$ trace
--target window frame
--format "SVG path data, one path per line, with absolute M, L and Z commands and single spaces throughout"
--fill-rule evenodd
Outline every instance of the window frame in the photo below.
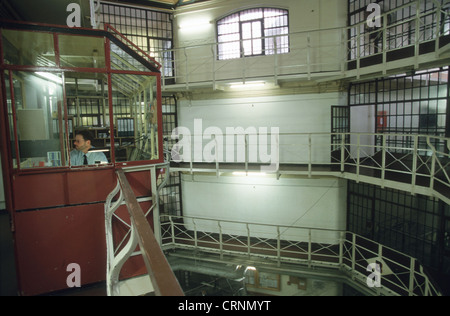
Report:
M 224 60 L 239 59 L 245 57 L 268 56 L 289 53 L 290 49 L 289 30 L 289 10 L 281 8 L 267 7 L 260 7 L 256 8 L 251 8 L 234 12 L 220 18 L 216 22 L 217 60 Z M 261 37 L 253 37 L 253 29 L 249 38 L 245 38 L 243 32 L 243 25 L 250 23 L 252 26 L 255 21 L 261 24 Z M 275 37 L 273 36 L 287 37 L 287 47 L 278 46 L 276 51 L 274 47 L 267 48 L 266 42 L 268 37 Z M 238 32 L 229 31 L 224 33 L 220 33 L 220 27 L 227 24 L 227 19 L 232 19 L 233 17 L 238 20 L 228 24 L 237 24 Z M 239 48 L 239 56 L 237 56 L 237 52 L 228 53 L 225 51 L 227 50 L 220 48 L 227 44 L 238 44 Z M 279 18 L 280 23 L 275 27 L 268 27 L 265 22 L 269 17 L 274 17 Z M 256 12 L 261 9 L 261 16 L 249 19 L 242 20 L 243 15 L 251 13 L 252 10 Z M 234 40 L 230 41 L 226 40 L 221 42 L 221 37 L 231 36 L 229 35 L 239 35 L 239 40 Z M 250 55 L 245 49 L 244 42 L 249 41 L 251 42 Z M 267 35 L 267 32 L 272 32 L 277 29 L 279 34 L 273 35 Z M 257 53 L 254 53 L 254 48 L 255 40 L 258 46 Z M 269 14 L 275 12 L 281 13 L 274 16 Z M 282 29 L 287 29 L 287 32 Z

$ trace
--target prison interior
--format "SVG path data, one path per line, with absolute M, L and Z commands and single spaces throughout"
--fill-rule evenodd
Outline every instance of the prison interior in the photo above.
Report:
M 82 266 L 82 287 L 105 288 L 110 259 L 104 234 L 111 236 L 115 256 L 132 244 L 129 257 L 118 270 L 117 280 L 130 280 L 151 273 L 147 263 L 129 234 L 134 221 L 124 199 L 111 218 L 111 232 L 105 224 L 105 205 L 114 204 L 119 169 L 125 171 L 124 176 L 159 243 L 185 295 L 314 295 L 448 295 L 450 280 L 449 136 L 450 128 L 448 48 L 450 20 L 445 1 L 384 0 L 380 1 L 348 0 L 343 25 L 324 31 L 290 32 L 296 12 L 272 6 L 232 11 L 215 16 L 216 37 L 211 43 L 189 38 L 176 27 L 174 15 L 167 10 L 105 2 L 101 2 L 99 30 L 12 21 L 7 12 L 1 25 L 2 83 L 1 143 L 6 211 L 13 232 L 17 289 L 20 295 L 42 295 L 67 292 L 67 264 L 75 262 Z M 235 98 L 225 99 L 237 80 L 260 82 L 268 77 L 291 94 L 319 108 L 322 101 L 300 95 L 325 91 L 339 96 L 327 97 L 328 122 L 316 135 L 308 130 L 280 136 L 281 154 L 280 168 L 272 178 L 262 180 L 266 186 L 312 187 L 288 196 L 313 194 L 314 186 L 325 189 L 322 197 L 335 194 L 346 215 L 335 218 L 322 210 L 317 213 L 337 221 L 329 233 L 311 223 L 309 227 L 275 223 L 261 224 L 258 217 L 244 224 L 225 215 L 228 195 L 204 201 L 188 198 L 194 194 L 229 190 L 231 180 L 225 174 L 248 178 L 262 163 L 249 164 L 246 156 L 234 166 L 222 160 L 175 163 L 172 150 L 179 139 L 172 138 L 175 127 L 191 125 L 195 115 L 211 114 L 204 104 L 223 98 L 222 105 L 229 108 Z M 74 167 L 69 159 L 76 131 L 87 129 L 95 135 L 94 148 L 105 153 L 109 163 Z M 352 281 L 367 273 L 365 265 L 376 256 L 395 271 L 385 272 L 385 291 L 374 292 Z M 372 1 L 384 8 L 380 28 L 368 28 L 366 7 Z M 250 108 L 257 104 L 258 93 L 239 95 L 238 101 Z M 257 185 L 244 179 L 238 186 L 250 196 Z M 351 269 L 348 279 L 337 273 L 328 273 L 328 268 Z M 196 8 L 181 5 L 184 15 L 195 14 Z M 311 275 L 311 266 L 329 277 Z M 257 57 L 269 61 L 256 67 Z M 338 46 L 337 56 L 326 53 Z M 274 263 L 268 267 L 263 262 L 268 258 Z M 223 206 L 211 211 L 218 200 Z M 240 38 L 245 29 L 250 38 Z M 157 283 L 146 292 L 154 293 Z M 294 208 L 295 200 L 285 202 Z

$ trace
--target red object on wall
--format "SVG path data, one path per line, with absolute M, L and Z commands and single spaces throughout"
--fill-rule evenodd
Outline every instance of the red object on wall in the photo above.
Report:
M 378 111 L 377 114 L 377 132 L 381 132 L 385 130 L 387 127 L 387 111 Z

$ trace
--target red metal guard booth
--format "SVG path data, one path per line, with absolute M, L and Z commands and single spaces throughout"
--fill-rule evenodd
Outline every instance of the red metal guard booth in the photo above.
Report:
M 116 168 L 163 163 L 160 65 L 108 25 L 100 30 L 20 23 L 5 21 L 0 23 L 1 93 L 0 131 L 2 167 L 7 208 L 10 213 L 15 244 L 18 283 L 20 295 L 33 295 L 67 289 L 68 265 L 74 262 L 80 266 L 82 285 L 105 281 L 106 257 L 104 202 L 117 183 Z M 87 165 L 79 165 L 71 155 L 76 134 L 80 130 L 89 130 L 92 135 L 95 153 L 88 153 L 93 157 L 106 157 L 106 161 L 96 158 Z M 137 197 L 151 197 L 150 175 L 145 171 L 126 174 Z M 120 277 L 125 278 L 147 273 L 142 259 L 139 255 L 126 262 Z M 148 210 L 152 202 L 144 198 L 141 207 Z M 114 232 L 119 236 L 123 231 L 118 223 Z

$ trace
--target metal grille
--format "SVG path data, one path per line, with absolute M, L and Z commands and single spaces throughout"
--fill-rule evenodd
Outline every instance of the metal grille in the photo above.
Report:
M 443 68 L 416 72 L 412 75 L 399 75 L 373 81 L 353 84 L 349 87 L 349 106 L 375 106 L 376 116 L 376 133 L 388 133 L 394 135 L 387 139 L 388 145 L 394 145 L 398 147 L 410 145 L 405 137 L 398 137 L 393 134 L 414 134 L 440 136 L 447 136 L 449 128 L 448 115 L 448 102 L 449 90 L 448 83 L 449 70 L 447 66 Z M 447 151 L 445 143 L 434 144 L 439 151 L 443 152 Z M 427 144 L 421 143 L 418 148 L 425 148 Z M 377 139 L 377 144 L 380 144 L 380 139 Z
M 82 97 L 77 100 L 73 98 L 68 98 L 67 102 L 68 106 L 68 111 L 69 115 L 76 117 L 77 113 L 76 107 L 78 102 L 79 113 L 80 119 L 80 125 L 76 125 L 79 127 L 100 127 L 105 125 L 103 121 L 102 110 L 102 99 L 98 98 L 94 98 Z
M 175 215 L 180 216 L 182 215 L 181 184 L 181 177 L 179 172 L 171 172 L 170 174 L 169 181 L 161 191 L 160 198 L 160 211 L 162 215 Z M 170 152 L 172 147 L 176 142 L 176 140 L 172 140 L 171 137 L 172 132 L 177 126 L 177 104 L 174 96 L 163 96 L 162 99 L 163 132 L 164 144 L 164 154 L 166 161 L 170 161 Z
M 383 32 L 381 28 L 385 22 L 387 26 L 386 33 L 386 50 L 404 47 L 415 44 L 416 41 L 425 41 L 435 39 L 438 32 L 442 35 L 448 35 L 450 22 L 448 12 L 448 7 L 445 6 L 445 0 L 439 0 L 435 1 L 429 0 L 422 1 L 412 0 L 349 0 L 349 9 L 348 13 L 349 25 L 354 27 L 349 30 L 350 46 L 350 60 L 382 52 L 384 43 Z M 371 27 L 366 23 L 372 11 L 367 11 L 367 6 L 372 3 L 379 4 L 381 11 L 381 15 L 386 14 L 380 21 L 381 27 Z M 440 19 L 432 12 L 437 8 L 437 2 L 442 6 Z M 418 13 L 421 15 L 418 25 L 411 19 L 416 17 Z M 436 22 L 440 21 L 439 28 Z M 388 21 L 383 21 L 385 17 Z
M 348 186 L 348 229 L 351 231 L 419 259 L 424 264 L 438 271 L 441 269 L 441 259 L 444 255 L 444 243 L 445 233 L 442 228 L 444 210 L 448 211 L 450 207 L 437 199 L 420 195 L 412 195 L 408 192 L 382 188 L 377 186 L 349 181 Z
M 159 63 L 163 65 L 163 71 L 165 76 L 173 76 L 173 67 L 172 62 L 173 58 L 171 50 L 173 47 L 173 35 L 172 14 L 164 12 L 155 11 L 139 8 L 102 3 L 101 12 L 101 19 L 102 23 L 106 23 L 111 25 L 145 52 L 156 59 Z

